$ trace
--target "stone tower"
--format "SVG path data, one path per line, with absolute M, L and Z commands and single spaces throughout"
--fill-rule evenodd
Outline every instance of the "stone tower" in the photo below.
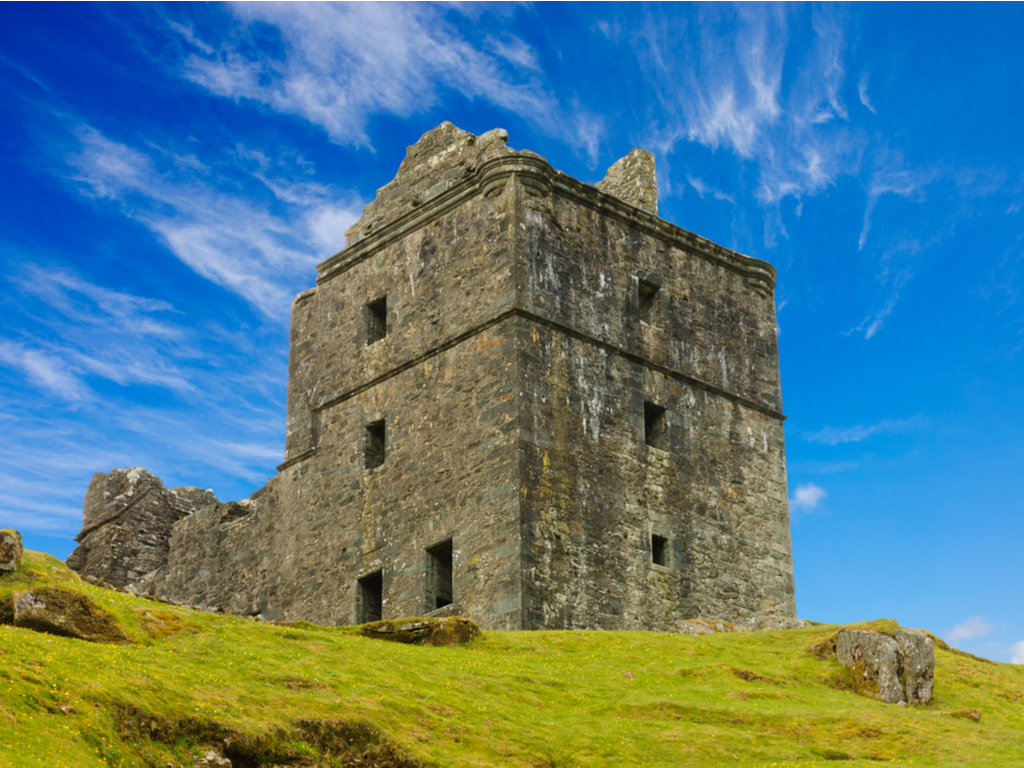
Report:
M 318 266 L 317 286 L 297 296 L 292 308 L 286 451 L 278 474 L 246 503 L 208 505 L 173 524 L 166 564 L 143 578 L 140 587 L 174 599 L 276 618 L 340 624 L 403 616 L 461 614 L 496 629 L 568 628 L 673 630 L 682 619 L 704 616 L 733 620 L 764 614 L 795 616 L 774 299 L 774 269 L 658 219 L 653 156 L 637 149 L 614 165 L 603 182 L 590 186 L 556 171 L 537 153 L 509 149 L 501 129 L 477 137 L 444 122 L 411 146 L 393 181 L 382 188 L 346 234 L 346 248 Z

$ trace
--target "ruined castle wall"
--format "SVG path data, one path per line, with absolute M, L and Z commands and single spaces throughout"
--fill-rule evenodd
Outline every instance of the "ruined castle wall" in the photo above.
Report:
M 249 506 L 250 512 L 227 505 L 207 508 L 174 526 L 170 564 L 149 588 L 168 597 L 281 620 L 301 619 L 328 625 L 357 622 L 357 579 L 382 569 L 385 618 L 427 614 L 427 547 L 452 539 L 454 603 L 447 612 L 462 612 L 489 628 L 519 628 L 520 614 L 519 545 L 514 338 L 499 324 L 323 411 L 317 453 L 284 469 Z M 379 419 L 386 423 L 386 460 L 379 468 L 366 469 L 366 425 Z
M 507 149 L 503 130 L 475 137 L 446 123 L 411 146 L 398 173 L 347 232 L 347 248 L 318 266 L 318 285 L 293 302 L 286 451 L 279 473 L 248 502 L 210 505 L 174 524 L 166 564 L 138 586 L 169 598 L 277 619 L 342 624 L 366 620 L 367 594 L 379 590 L 382 618 L 459 612 L 488 628 L 675 629 L 687 617 L 740 619 L 757 614 L 795 615 L 772 269 L 657 219 L 653 163 L 643 151 L 629 154 L 601 184 L 627 197 L 615 198 L 551 169 L 539 155 Z M 451 566 L 451 604 L 437 609 L 436 582 L 446 556 Z M 370 458 L 384 445 L 383 464 Z
M 523 577 L 527 628 L 672 629 L 679 620 L 703 615 L 734 620 L 761 613 L 795 616 L 782 426 L 776 419 L 670 377 L 547 326 L 523 320 L 519 325 L 520 366 L 525 384 L 521 415 L 521 471 L 523 479 Z M 667 435 L 662 449 L 645 443 L 644 399 L 666 406 Z M 652 563 L 652 534 L 666 539 L 665 566 Z
M 522 441 L 524 582 L 526 627 L 640 628 L 669 630 L 681 619 L 703 616 L 737 619 L 764 613 L 795 616 L 772 269 L 678 230 L 670 232 L 625 219 L 598 197 L 588 201 L 554 190 L 552 194 L 521 195 L 519 217 L 526 227 L 517 254 L 517 275 L 524 318 L 518 327 L 523 398 L 520 415 Z M 646 444 L 645 401 L 664 410 L 661 448 Z M 652 535 L 665 540 L 664 566 L 653 562 Z
M 520 218 L 525 227 L 520 251 L 520 305 L 526 310 L 595 339 L 631 351 L 646 360 L 753 401 L 777 412 L 782 411 L 773 287 L 774 271 L 768 264 L 743 257 L 675 227 L 645 227 L 598 199 L 590 205 L 556 191 L 549 196 L 524 197 Z M 658 288 L 640 321 L 641 281 Z M 726 265 L 740 263 L 736 270 Z M 662 233 L 671 228 L 670 238 Z
M 313 449 L 317 411 L 447 344 L 451 345 L 514 305 L 515 291 L 509 276 L 512 258 L 511 199 L 507 196 L 486 196 L 468 182 L 485 159 L 511 151 L 503 147 L 507 135 L 500 131 L 477 138 L 446 123 L 410 148 L 396 178 L 382 189 L 347 233 L 349 247 L 319 266 L 318 287 L 299 296 L 293 304 L 286 453 L 286 462 Z M 386 301 L 386 338 L 367 344 L 371 326 L 369 305 L 383 297 Z

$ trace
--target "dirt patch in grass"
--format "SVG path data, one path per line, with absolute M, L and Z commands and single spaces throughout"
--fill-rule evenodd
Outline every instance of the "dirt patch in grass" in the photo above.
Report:
M 393 744 L 375 728 L 363 722 L 306 720 L 300 721 L 289 728 L 276 728 L 260 734 L 242 733 L 220 722 L 198 717 L 168 718 L 143 711 L 133 706 L 121 704 L 114 707 L 118 735 L 122 740 L 135 743 L 146 739 L 167 745 L 196 751 L 213 750 L 230 760 L 233 768 L 260 768 L 272 766 L 373 766 L 377 768 L 420 768 L 421 764 Z

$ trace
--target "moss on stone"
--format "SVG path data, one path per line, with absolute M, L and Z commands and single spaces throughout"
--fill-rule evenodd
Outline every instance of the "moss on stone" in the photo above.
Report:
M 123 627 L 118 619 L 100 607 L 88 595 L 64 587 L 44 586 L 14 593 L 14 624 L 19 627 L 56 635 L 86 640 L 93 642 L 129 642 Z
M 358 631 L 363 636 L 406 644 L 412 644 L 445 647 L 464 645 L 483 635 L 478 626 L 470 620 L 462 617 L 447 617 L 443 618 L 414 618 L 374 622 L 361 626 Z

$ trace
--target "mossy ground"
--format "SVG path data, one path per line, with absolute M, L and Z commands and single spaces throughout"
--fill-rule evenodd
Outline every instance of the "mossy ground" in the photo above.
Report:
M 189 766 L 201 747 L 216 746 L 227 752 L 235 765 L 532 766 L 826 765 L 838 760 L 867 765 L 881 761 L 920 765 L 1024 765 L 1024 667 L 993 663 L 937 648 L 935 699 L 925 707 L 897 708 L 849 692 L 849 673 L 833 659 L 817 660 L 811 649 L 838 629 L 828 625 L 782 632 L 732 633 L 700 637 L 633 632 L 488 632 L 485 638 L 458 648 L 424 647 L 367 639 L 350 629 L 271 625 L 158 604 L 84 584 L 51 557 L 29 552 L 22 570 L 0 578 L 0 599 L 30 582 L 58 584 L 84 592 L 123 622 L 131 644 L 94 644 L 0 625 L 0 766 Z

